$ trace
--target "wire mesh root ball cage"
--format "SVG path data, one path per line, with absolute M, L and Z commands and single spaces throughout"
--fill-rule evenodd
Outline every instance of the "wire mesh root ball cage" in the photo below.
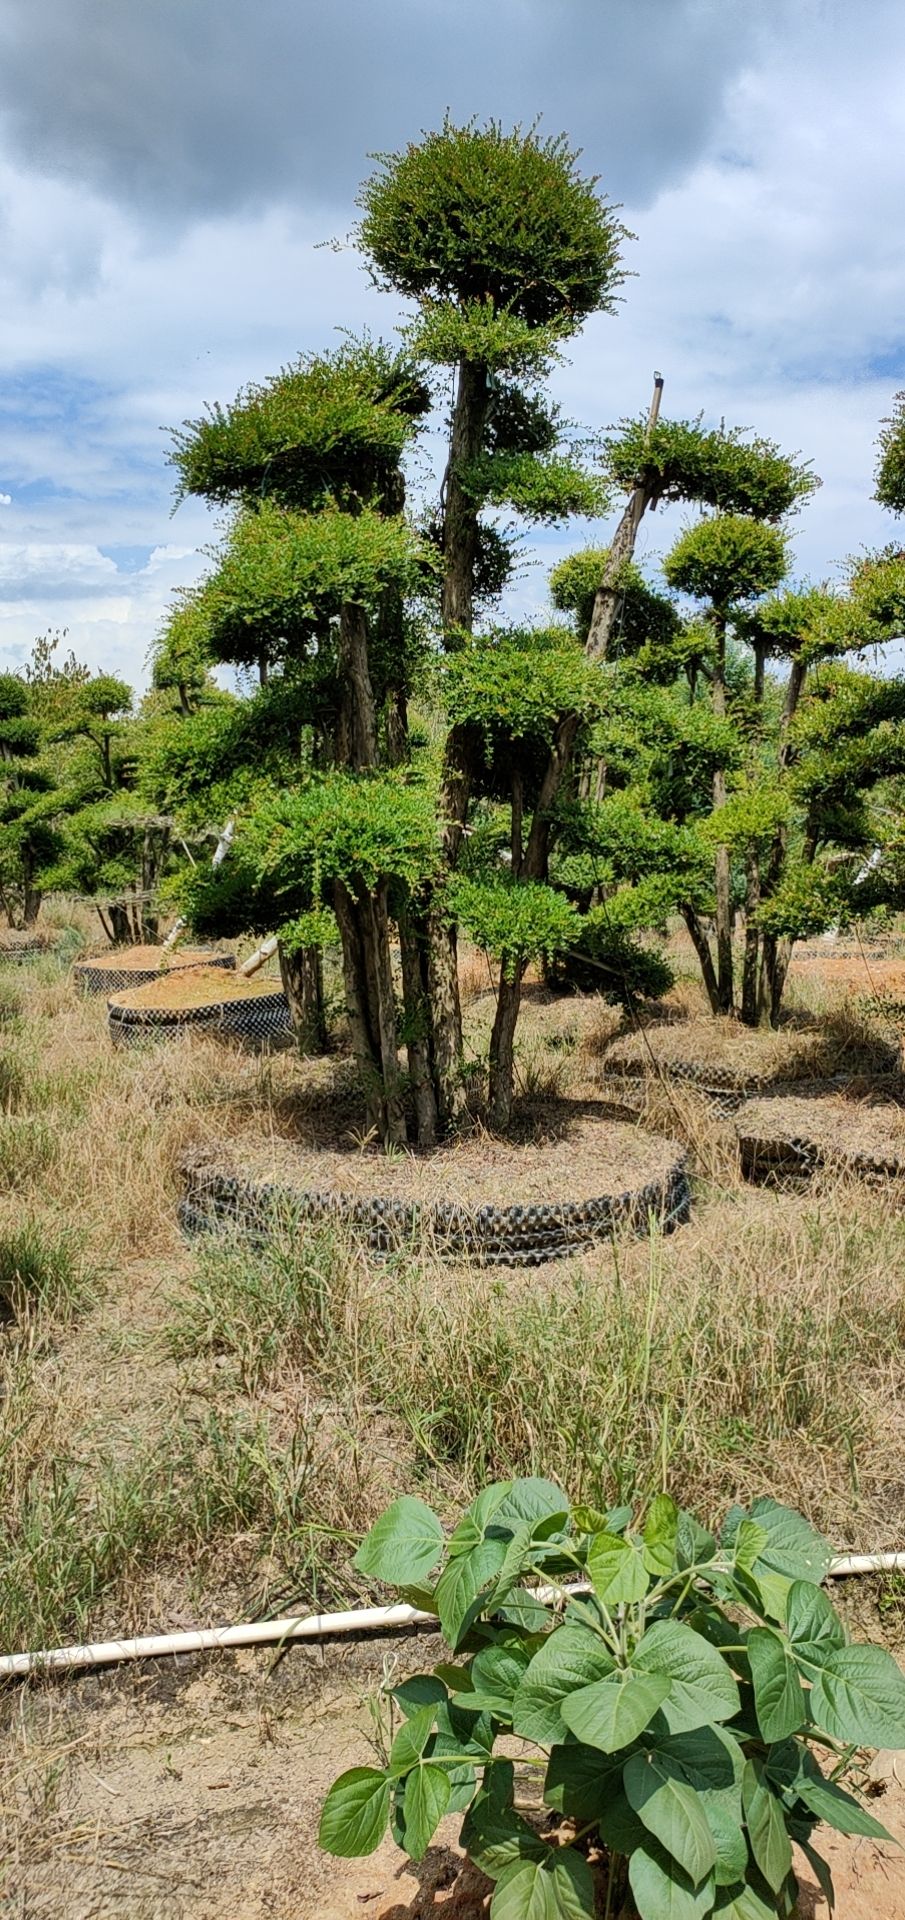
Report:
M 173 1037 L 186 1032 L 200 1030 L 260 1045 L 283 1040 L 293 1031 L 287 998 L 272 978 L 257 975 L 247 978 L 239 973 L 230 975 L 211 967 L 199 967 L 168 973 L 136 987 L 132 986 L 114 993 L 108 1001 L 108 1021 L 111 1038 L 116 1045 L 129 1045 L 146 1040 Z
M 235 955 L 202 949 L 177 948 L 165 953 L 162 946 L 144 945 L 119 949 L 77 962 L 72 971 L 74 985 L 79 993 L 96 996 L 113 994 L 127 988 L 134 988 L 153 981 L 164 975 L 201 967 L 234 970 Z

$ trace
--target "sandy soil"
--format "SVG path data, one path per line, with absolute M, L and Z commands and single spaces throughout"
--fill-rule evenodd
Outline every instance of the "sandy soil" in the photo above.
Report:
M 524 1111 L 520 1115 L 522 1138 L 499 1139 L 481 1130 L 427 1156 L 404 1151 L 390 1157 L 347 1141 L 342 1147 L 317 1140 L 318 1119 L 329 1125 L 332 1116 L 311 1110 L 311 1147 L 250 1134 L 232 1139 L 227 1153 L 230 1169 L 253 1181 L 272 1181 L 291 1189 L 372 1195 L 418 1204 L 434 1204 L 440 1199 L 473 1208 L 486 1204 L 505 1206 L 580 1201 L 633 1190 L 666 1175 L 683 1154 L 680 1146 L 632 1125 L 610 1119 L 595 1102 L 549 1102 L 541 1109 Z
M 438 1657 L 433 1639 L 408 1637 L 358 1647 L 338 1642 L 324 1649 L 293 1648 L 278 1662 L 266 1651 L 107 1672 L 64 1685 L 10 1690 L 0 1704 L 6 1724 L 0 1786 L 0 1912 L 14 1920 L 272 1920 L 485 1920 L 487 1883 L 462 1866 L 455 1819 L 445 1822 L 426 1860 L 415 1869 L 388 1841 L 368 1859 L 341 1864 L 318 1854 L 315 1835 L 322 1798 L 335 1775 L 347 1766 L 374 1763 L 367 1696 L 388 1666 L 400 1676 Z M 824 1834 L 821 1844 L 836 1877 L 838 1920 L 905 1920 L 905 1851 Z M 880 1754 L 872 1767 L 873 1810 L 905 1842 L 905 1774 L 901 1758 Z M 803 1863 L 802 1920 L 826 1920 L 826 1906 Z
M 157 978 L 137 987 L 124 989 L 111 996 L 107 1005 L 132 1009 L 171 1009 L 196 1008 L 228 1001 L 248 1000 L 279 995 L 281 991 L 279 984 L 271 975 L 260 973 L 247 977 L 208 965 L 198 965 L 187 968 L 173 967 Z

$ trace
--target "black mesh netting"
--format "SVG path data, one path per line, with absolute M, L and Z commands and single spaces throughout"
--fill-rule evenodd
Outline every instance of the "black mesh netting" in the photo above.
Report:
M 0 943 L 0 964 L 16 964 L 54 951 L 53 944 L 44 940 L 27 938 L 16 942 Z
M 173 1037 L 182 1032 L 199 1030 L 258 1044 L 285 1038 L 293 1032 L 288 1002 L 283 992 L 275 992 L 253 998 L 217 1001 L 205 1005 L 187 1008 L 140 1008 L 117 1005 L 108 1006 L 108 1021 L 111 1038 L 116 1045 L 129 1045 L 155 1039 Z
M 95 961 L 75 963 L 72 970 L 73 981 L 78 991 L 92 996 L 107 995 L 146 984 L 160 977 L 161 972 L 185 971 L 201 964 L 233 971 L 236 967 L 235 956 L 231 954 L 219 954 L 213 952 L 181 962 L 178 955 L 166 956 L 163 968 L 159 962 L 140 968 L 116 965 L 116 954 L 111 954 L 109 965 L 101 965 Z
M 187 1234 L 237 1228 L 262 1241 L 272 1230 L 331 1220 L 353 1227 L 375 1254 L 389 1254 L 407 1246 L 426 1243 L 444 1259 L 472 1259 L 483 1265 L 537 1266 L 606 1239 L 620 1226 L 647 1233 L 652 1216 L 667 1231 L 689 1220 L 690 1194 L 685 1158 L 680 1155 L 668 1170 L 638 1189 L 586 1201 L 469 1209 L 457 1203 L 418 1205 L 381 1198 L 361 1199 L 335 1192 L 302 1191 L 268 1183 L 253 1183 L 211 1167 L 188 1164 L 183 1168 L 184 1188 L 179 1221 Z

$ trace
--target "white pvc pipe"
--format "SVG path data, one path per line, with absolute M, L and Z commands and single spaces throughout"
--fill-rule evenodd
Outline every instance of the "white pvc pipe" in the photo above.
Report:
M 296 1618 L 283 1618 L 262 1622 L 241 1623 L 225 1628 L 200 1629 L 0 1656 L 0 1677 L 18 1677 L 37 1671 L 74 1669 L 144 1658 L 357 1633 L 362 1635 L 409 1626 L 439 1626 L 435 1615 L 404 1604 L 388 1607 L 375 1607 Z M 905 1552 L 841 1555 L 831 1561 L 827 1577 L 839 1577 L 905 1570 Z M 532 1596 L 545 1604 L 564 1594 L 576 1596 L 593 1589 L 585 1582 L 562 1588 L 540 1587 Z

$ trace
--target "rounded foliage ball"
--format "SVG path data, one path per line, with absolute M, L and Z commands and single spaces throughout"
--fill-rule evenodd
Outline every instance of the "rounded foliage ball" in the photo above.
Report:
M 505 131 L 499 124 L 456 126 L 450 121 L 398 154 L 381 156 L 379 168 L 360 190 L 360 245 L 386 280 L 405 295 L 460 303 L 487 302 L 534 326 L 544 326 L 610 307 L 620 279 L 620 245 L 627 233 L 597 188 L 596 177 L 583 178 L 577 168 L 577 157 L 563 136 L 541 139 L 533 129 Z

